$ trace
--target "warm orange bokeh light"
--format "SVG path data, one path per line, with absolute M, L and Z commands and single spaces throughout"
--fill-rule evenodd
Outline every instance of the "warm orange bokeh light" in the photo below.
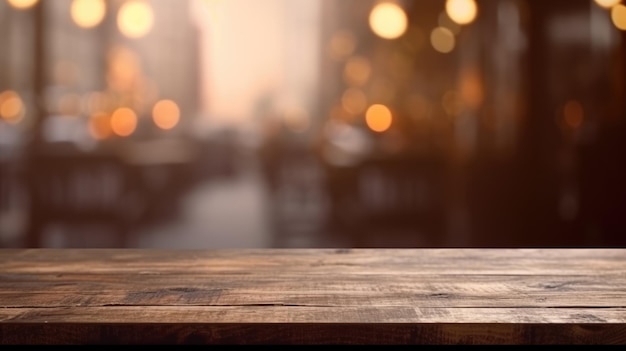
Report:
M 120 136 L 125 137 L 129 136 L 133 134 L 137 127 L 138 120 L 136 115 L 134 111 L 128 108 L 120 108 L 115 111 L 111 117 L 110 123 L 111 129 L 116 135 Z
M 152 115 L 154 123 L 160 128 L 164 130 L 168 130 L 173 128 L 179 123 L 180 119 L 180 110 L 178 106 L 174 101 L 170 100 L 161 100 L 155 104 Z
M 122 34 L 129 38 L 135 39 L 140 38 L 148 34 L 148 32 L 152 29 L 154 22 L 154 16 L 152 8 L 147 2 L 139 0 L 132 0 L 123 4 L 119 11 L 117 19 L 118 27 Z
M 594 0 L 596 4 L 600 6 L 601 7 L 608 9 L 613 7 L 621 2 L 621 0 Z
M 436 27 L 431 33 L 431 44 L 435 50 L 441 53 L 448 53 L 455 49 L 456 41 L 454 35 L 450 30 L 444 27 Z
M 363 57 L 357 56 L 350 58 L 346 64 L 344 71 L 344 79 L 348 85 L 357 87 L 365 85 L 368 81 L 370 77 L 372 71 L 370 62 L 367 58 Z
M 13 124 L 20 122 L 23 118 L 25 114 L 25 107 L 23 101 L 17 93 L 13 91 L 4 91 L 0 96 L 0 117 L 7 122 Z
M 478 109 L 482 105 L 484 98 L 483 84 L 482 75 L 477 69 L 469 69 L 461 72 L 460 87 L 460 94 L 462 98 L 464 103 L 469 107 L 473 109 Z
M 99 140 L 105 139 L 111 136 L 112 132 L 110 116 L 104 113 L 96 113 L 90 118 L 89 125 L 89 130 L 90 134 L 94 139 Z
M 401 37 L 406 31 L 408 27 L 408 19 L 404 9 L 396 4 L 389 2 L 383 2 L 376 5 L 372 10 L 370 14 L 369 21 L 370 26 L 373 32 L 380 37 L 386 39 L 395 39 Z
M 393 120 L 392 113 L 389 108 L 384 105 L 380 104 L 374 104 L 367 109 L 366 116 L 366 122 L 368 127 L 372 130 L 380 133 L 384 132 L 390 128 Z
M 37 4 L 39 0 L 8 0 L 8 4 L 13 7 L 13 8 L 22 10 L 23 9 L 27 9 L 32 7 Z
M 624 5 L 620 4 L 615 6 L 611 9 L 611 17 L 612 21 L 616 28 L 617 28 L 623 31 L 626 31 L 626 6 Z
M 126 47 L 119 46 L 114 48 L 109 52 L 108 61 L 107 83 L 111 89 L 121 91 L 131 91 L 141 76 L 141 64 L 139 56 L 132 50 Z
M 469 24 L 474 21 L 477 16 L 478 8 L 475 0 L 446 0 L 446 12 L 451 19 L 458 24 L 463 25 Z
M 356 47 L 356 39 L 352 33 L 348 31 L 339 31 L 333 35 L 329 43 L 329 47 L 328 48 L 330 57 L 335 60 L 339 61 L 344 59 L 350 56 L 355 51 Z
M 86 28 L 93 28 L 100 24 L 104 18 L 106 13 L 106 4 L 104 0 L 73 0 L 70 11 L 72 19 L 79 27 Z

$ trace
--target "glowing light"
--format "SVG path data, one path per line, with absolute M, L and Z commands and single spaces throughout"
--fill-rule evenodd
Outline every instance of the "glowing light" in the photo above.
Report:
M 90 118 L 89 123 L 89 132 L 92 137 L 97 140 L 101 140 L 110 137 L 112 133 L 111 122 L 109 115 L 102 113 L 96 113 Z
M 621 4 L 614 6 L 611 10 L 611 18 L 614 25 L 619 29 L 623 31 L 626 31 L 626 6 Z
M 84 28 L 91 28 L 100 24 L 104 18 L 106 11 L 106 5 L 104 0 L 73 0 L 71 7 L 71 17 L 78 26 Z
M 621 2 L 621 0 L 594 0 L 596 4 L 600 6 L 601 7 L 608 9 L 613 7 Z
M 373 32 L 380 37 L 386 39 L 395 39 L 400 37 L 406 32 L 408 25 L 408 19 L 404 10 L 399 6 L 395 4 L 387 2 L 383 2 L 376 5 L 372 10 L 369 17 L 369 23 Z
M 25 109 L 23 101 L 17 93 L 13 91 L 7 91 L 0 94 L 0 117 L 7 122 L 12 124 L 16 124 L 24 118 L 25 114 Z
M 563 109 L 563 114 L 565 123 L 571 128 L 577 128 L 581 126 L 583 122 L 584 118 L 584 111 L 582 106 L 579 101 L 573 100 L 569 100 L 565 105 Z
M 454 35 L 449 29 L 442 27 L 436 27 L 431 33 L 431 44 L 435 50 L 441 53 L 448 53 L 454 50 L 456 43 Z
M 446 0 L 446 12 L 451 19 L 458 24 L 463 25 L 469 24 L 474 21 L 477 16 L 478 8 L 475 0 Z
M 144 1 L 138 0 L 132 0 L 123 4 L 118 13 L 117 21 L 120 32 L 127 37 L 134 39 L 140 38 L 146 35 L 151 30 L 154 23 L 154 17 L 152 9 L 149 4 Z
M 479 108 L 482 103 L 484 99 L 484 95 L 482 79 L 480 73 L 477 69 L 469 69 L 462 72 L 460 82 L 460 94 L 465 104 L 474 109 Z
M 297 133 L 301 133 L 306 131 L 310 125 L 310 120 L 309 116 L 305 110 L 298 108 L 293 108 L 288 110 L 284 114 L 284 122 L 287 127 L 291 130 Z
M 155 104 L 152 113 L 153 120 L 156 125 L 160 128 L 164 130 L 168 130 L 173 128 L 179 123 L 180 119 L 180 110 L 178 106 L 174 101 L 170 100 L 161 100 Z
M 353 57 L 347 62 L 344 71 L 344 78 L 347 84 L 351 86 L 361 86 L 365 85 L 368 81 L 370 77 L 371 73 L 371 67 L 370 63 L 368 59 L 363 57 Z
M 352 114 L 359 114 L 366 110 L 367 104 L 367 98 L 363 91 L 355 88 L 350 88 L 343 93 L 342 100 L 342 105 L 346 111 Z
M 39 0 L 8 0 L 8 4 L 14 8 L 17 9 L 21 10 L 28 9 L 32 7 L 37 4 Z
M 120 91 L 128 91 L 132 90 L 135 84 L 141 75 L 141 65 L 139 57 L 134 52 L 127 48 L 120 46 L 111 50 L 109 54 L 109 66 L 107 74 L 107 81 L 110 88 Z
M 348 57 L 353 53 L 356 48 L 356 39 L 352 33 L 348 31 L 339 31 L 333 35 L 329 43 L 329 56 L 335 60 L 340 61 Z
M 116 135 L 124 137 L 129 136 L 135 132 L 138 122 L 137 117 L 134 111 L 128 108 L 120 108 L 115 111 L 111 117 L 110 122 L 111 129 Z
M 366 122 L 368 127 L 373 131 L 381 133 L 387 131 L 391 126 L 393 118 L 390 109 L 384 105 L 380 104 L 374 104 L 367 109 L 366 116 Z

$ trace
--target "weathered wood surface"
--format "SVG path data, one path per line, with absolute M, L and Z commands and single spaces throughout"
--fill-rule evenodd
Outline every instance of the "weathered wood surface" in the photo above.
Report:
M 20 250 L 0 249 L 0 344 L 181 344 L 185 343 L 264 344 L 626 344 L 626 249 L 301 249 L 168 251 L 164 250 L 34 249 Z

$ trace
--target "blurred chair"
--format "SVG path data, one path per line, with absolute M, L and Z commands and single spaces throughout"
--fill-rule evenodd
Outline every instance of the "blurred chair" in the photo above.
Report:
M 137 210 L 137 203 L 134 195 L 132 176 L 122 161 L 114 153 L 98 152 L 84 152 L 68 147 L 58 149 L 52 148 L 30 156 L 27 160 L 24 168 L 30 200 L 30 213 L 26 239 L 26 247 L 41 247 L 43 243 L 43 233 L 49 224 L 58 224 L 70 227 L 83 226 L 88 236 L 90 228 L 103 225 L 111 229 L 113 239 L 110 245 L 116 247 L 126 247 Z
M 328 169 L 327 180 L 331 199 L 330 224 L 334 231 L 349 235 L 356 246 L 375 246 L 383 242 L 395 243 L 391 239 L 394 235 L 402 238 L 402 246 L 420 246 L 424 244 L 439 244 L 444 238 L 446 225 L 445 176 L 442 163 L 433 158 L 405 156 L 370 158 L 353 167 Z

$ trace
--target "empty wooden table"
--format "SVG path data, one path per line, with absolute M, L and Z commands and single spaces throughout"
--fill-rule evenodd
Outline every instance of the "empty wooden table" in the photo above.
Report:
M 119 249 L 0 249 L 0 344 L 504 344 L 626 344 L 626 249 L 269 249 L 184 251 Z

